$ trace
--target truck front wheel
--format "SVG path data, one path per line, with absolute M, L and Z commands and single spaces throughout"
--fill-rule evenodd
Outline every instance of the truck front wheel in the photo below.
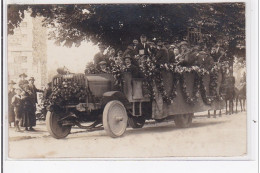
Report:
M 108 102 L 105 107 L 103 113 L 103 125 L 105 130 L 109 136 L 113 137 L 113 138 L 122 136 L 126 130 L 128 118 L 126 110 L 124 106 L 121 102 L 116 100 L 111 100 L 113 101 Z
M 57 139 L 65 138 L 69 134 L 71 130 L 71 126 L 66 126 L 62 125 L 62 124 L 59 120 L 63 117 L 62 114 L 63 113 L 57 113 L 48 111 L 46 117 L 46 123 L 47 129 L 51 136 Z

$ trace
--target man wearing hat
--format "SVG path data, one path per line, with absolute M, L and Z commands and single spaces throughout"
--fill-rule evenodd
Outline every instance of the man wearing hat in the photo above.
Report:
M 106 55 L 104 55 L 104 53 L 105 49 L 106 49 L 104 45 L 100 44 L 99 47 L 100 52 L 97 53 L 94 57 L 94 63 L 95 67 L 97 67 L 99 63 L 99 62 L 104 61 L 106 61 Z
M 181 50 L 181 54 L 183 54 L 187 52 L 188 52 L 189 48 L 188 50 L 188 42 L 186 41 L 181 41 L 179 45 L 179 46 Z
M 99 62 L 99 70 L 100 68 L 99 73 L 109 73 L 107 66 L 107 65 L 106 61 L 103 61 Z
M 186 41 L 182 41 L 179 45 L 181 52 L 181 56 L 180 56 L 178 64 L 181 65 L 185 66 L 188 65 L 189 60 L 189 56 L 190 50 L 188 47 L 188 43 Z
M 216 44 L 213 48 L 212 46 L 211 53 L 212 58 L 213 56 L 214 62 L 222 62 L 224 61 L 226 57 L 226 53 L 224 49 L 222 47 L 221 48 L 219 44 Z
M 34 86 L 34 81 L 35 81 L 34 77 L 31 77 L 29 80 L 29 82 L 28 87 L 30 96 L 34 102 L 35 104 L 37 101 L 37 92 L 44 92 L 41 90 L 37 89 L 35 85 Z
M 134 56 L 139 54 L 137 44 L 138 46 L 139 42 L 137 39 L 134 39 L 132 44 L 128 46 L 123 55 L 123 57 L 126 57 L 124 56 L 128 54 L 131 55 L 133 58 Z
M 132 63 L 133 60 L 129 54 L 127 54 L 127 56 L 126 54 L 124 58 L 124 62 L 126 69 L 126 71 L 131 73 L 133 78 L 138 78 L 142 77 L 138 67 Z
M 32 105 L 30 107 L 32 108 L 31 113 L 33 115 L 31 115 L 32 120 L 36 119 L 35 118 L 36 105 L 37 101 L 37 92 L 44 92 L 41 90 L 37 89 L 35 85 L 34 86 L 34 81 L 35 81 L 34 77 L 32 77 L 29 79 L 29 83 L 27 88 L 26 91 L 28 93 L 30 102 Z M 31 130 L 33 130 L 32 126 L 36 125 L 35 124 L 34 121 L 30 122 L 32 123 L 30 129 Z
M 140 37 L 141 44 L 140 42 L 137 46 L 137 48 L 139 55 L 149 55 L 150 49 L 149 43 L 148 45 L 147 42 L 147 38 L 143 33 Z
M 29 83 L 25 78 L 28 76 L 24 73 L 23 73 L 19 75 L 20 79 L 18 83 L 19 87 L 23 90 L 24 90 L 24 85 L 28 85 Z
M 121 66 L 123 62 L 122 63 L 123 59 L 123 51 L 119 49 L 117 52 L 117 56 L 115 58 L 115 65 L 120 66 Z
M 11 123 L 14 123 L 14 127 L 15 125 L 15 117 L 14 108 L 12 104 L 11 105 L 11 101 L 13 97 L 16 93 L 15 92 L 14 86 L 16 83 L 12 80 L 7 84 L 9 85 L 8 94 L 8 119 L 9 125 L 11 128 Z
M 170 45 L 168 50 L 169 56 L 169 63 L 174 63 L 175 61 L 175 56 L 174 49 L 177 47 L 173 44 L 171 45 Z
M 159 40 L 157 44 L 158 51 L 157 52 L 155 56 L 156 62 L 158 67 L 159 66 L 162 64 L 168 63 L 169 61 L 169 56 L 167 48 L 166 48 L 161 40 Z

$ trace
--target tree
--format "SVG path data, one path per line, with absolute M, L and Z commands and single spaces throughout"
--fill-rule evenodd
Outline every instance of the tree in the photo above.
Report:
M 151 39 L 155 37 L 172 42 L 177 39 L 182 40 L 187 34 L 187 27 L 193 26 L 202 28 L 203 38 L 209 43 L 222 42 L 226 45 L 230 53 L 236 52 L 238 42 L 245 39 L 245 3 L 211 3 L 207 4 L 119 4 L 106 4 L 48 5 L 8 5 L 8 31 L 11 35 L 14 28 L 18 26 L 24 16 L 24 10 L 30 10 L 32 18 L 39 15 L 44 17 L 44 25 L 50 27 L 54 28 L 50 34 L 50 38 L 55 39 L 57 44 L 60 44 L 71 47 L 73 43 L 78 47 L 83 40 L 91 41 L 96 44 L 101 43 L 119 48 L 128 44 L 135 38 L 137 38 L 142 34 L 146 34 Z

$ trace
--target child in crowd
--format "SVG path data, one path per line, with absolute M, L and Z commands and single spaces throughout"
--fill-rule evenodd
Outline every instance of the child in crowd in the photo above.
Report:
M 18 132 L 22 131 L 20 129 L 19 123 L 20 124 L 22 117 L 22 111 L 21 106 L 22 102 L 22 98 L 21 93 L 22 95 L 22 89 L 20 88 L 16 88 L 15 91 L 16 94 L 12 97 L 12 99 L 11 103 L 14 108 L 15 118 L 15 123 L 16 131 Z

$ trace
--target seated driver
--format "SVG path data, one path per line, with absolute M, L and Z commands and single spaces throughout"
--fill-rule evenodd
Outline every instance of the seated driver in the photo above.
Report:
M 100 63 L 99 61 L 99 73 L 109 73 L 108 66 L 107 68 L 107 63 L 105 61 L 101 61 Z

